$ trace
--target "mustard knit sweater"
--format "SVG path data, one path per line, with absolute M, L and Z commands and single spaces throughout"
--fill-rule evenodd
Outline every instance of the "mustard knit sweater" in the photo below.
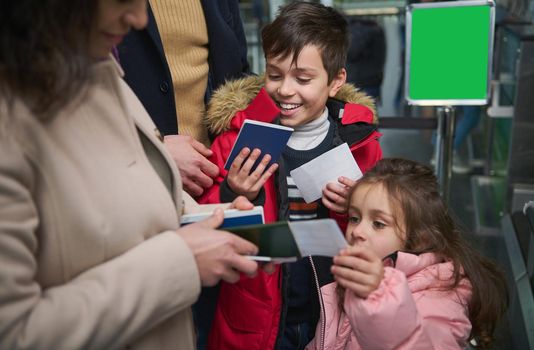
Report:
M 199 0 L 150 0 L 150 4 L 154 14 L 164 49 L 166 59 L 172 76 L 176 105 L 176 110 L 179 134 L 190 135 L 205 145 L 209 145 L 208 133 L 203 120 L 205 110 L 204 97 L 207 86 L 208 76 L 208 36 L 202 7 Z

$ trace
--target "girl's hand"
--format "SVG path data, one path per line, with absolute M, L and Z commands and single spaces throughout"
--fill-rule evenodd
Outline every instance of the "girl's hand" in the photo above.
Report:
M 334 257 L 334 264 L 332 267 L 332 272 L 338 284 L 344 288 L 351 291 L 361 298 L 365 298 L 375 290 L 377 289 L 384 276 L 384 269 L 382 261 L 372 250 L 367 247 L 357 246 L 351 246 L 342 250 L 338 256 Z
M 349 194 L 351 189 L 356 182 L 348 178 L 342 176 L 338 179 L 339 183 L 328 183 L 323 190 L 322 203 L 329 209 L 335 212 L 342 214 L 346 213 L 348 209 L 349 199 Z
M 227 182 L 230 188 L 236 193 L 245 196 L 248 200 L 253 201 L 258 195 L 261 189 L 270 176 L 275 172 L 278 167 L 278 164 L 272 164 L 267 170 L 266 168 L 271 158 L 270 154 L 266 154 L 262 159 L 254 171 L 250 172 L 256 160 L 260 157 L 261 153 L 260 149 L 255 149 L 251 152 L 249 148 L 245 147 L 241 151 L 233 161 L 227 176 Z

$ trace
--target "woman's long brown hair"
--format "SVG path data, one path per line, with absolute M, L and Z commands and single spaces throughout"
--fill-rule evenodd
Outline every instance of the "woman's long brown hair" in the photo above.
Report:
M 0 7 L 0 96 L 9 102 L 16 98 L 21 99 L 39 118 L 46 118 L 68 103 L 87 84 L 91 62 L 88 49 L 90 28 L 94 25 L 97 4 L 97 0 L 16 0 L 14 1 L 2 1 Z
M 494 340 L 494 333 L 497 323 L 506 311 L 508 303 L 508 295 L 505 276 L 499 267 L 470 246 L 464 238 L 458 226 L 452 218 L 447 207 L 439 195 L 437 180 L 431 168 L 409 160 L 391 158 L 381 160 L 359 180 L 352 190 L 351 197 L 357 187 L 363 184 L 380 184 L 386 189 L 396 218 L 405 218 L 406 238 L 404 251 L 415 253 L 431 252 L 444 257 L 452 262 L 454 268 L 453 277 L 447 289 L 451 290 L 457 287 L 463 278 L 467 278 L 472 286 L 472 295 L 468 304 L 468 314 L 472 327 L 469 339 L 476 339 L 478 349 L 487 349 Z

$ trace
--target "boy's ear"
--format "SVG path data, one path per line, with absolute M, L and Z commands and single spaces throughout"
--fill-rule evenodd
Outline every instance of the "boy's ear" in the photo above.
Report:
M 342 68 L 334 78 L 330 84 L 329 97 L 334 97 L 344 84 L 345 84 L 346 80 L 347 73 L 345 68 Z

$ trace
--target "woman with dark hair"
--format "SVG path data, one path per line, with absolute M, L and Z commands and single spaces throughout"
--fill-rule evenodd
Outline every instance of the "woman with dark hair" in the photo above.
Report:
M 224 218 L 220 208 L 207 220 L 180 228 L 180 217 L 184 212 L 213 210 L 199 205 L 183 192 L 179 175 L 158 136 L 157 130 L 139 101 L 121 78 L 121 70 L 108 53 L 131 28 L 140 29 L 147 23 L 146 0 L 20 0 L 2 2 L 0 8 L 0 349 L 109 349 L 129 346 L 136 349 L 194 349 L 194 336 L 190 306 L 197 299 L 201 285 L 214 285 L 221 279 L 231 282 L 239 280 L 239 271 L 253 275 L 258 265 L 240 254 L 253 254 L 257 249 L 254 245 L 226 232 L 216 230 Z M 241 196 L 231 204 L 245 210 L 253 205 Z

